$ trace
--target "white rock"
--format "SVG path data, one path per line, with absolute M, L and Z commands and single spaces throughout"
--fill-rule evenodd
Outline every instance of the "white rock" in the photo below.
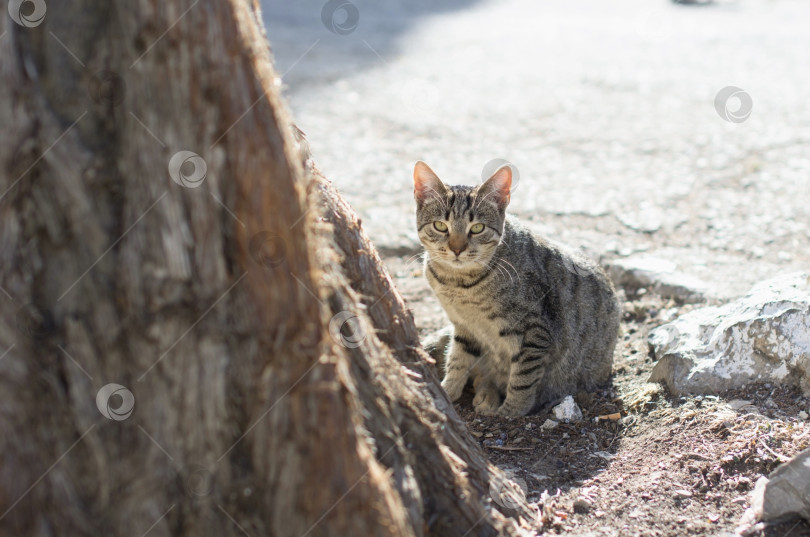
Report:
M 572 396 L 569 395 L 564 398 L 562 402 L 553 408 L 553 412 L 557 420 L 571 422 L 579 421 L 583 419 L 583 415 L 580 409 L 577 405 Z
M 810 273 L 795 273 L 757 284 L 743 298 L 719 307 L 707 307 L 693 311 L 651 332 L 649 340 L 658 361 L 650 375 L 650 382 L 664 382 L 673 393 L 713 393 L 740 387 L 746 383 L 758 381 L 799 386 L 805 394 L 810 395 Z
M 541 426 L 542 429 L 546 430 L 550 430 L 556 428 L 559 424 L 558 422 L 550 419 L 546 419 L 546 420 Z
M 804 411 L 800 411 L 798 414 L 798 418 L 802 420 L 808 420 L 808 413 Z
M 647 288 L 666 298 L 673 298 L 688 303 L 701 302 L 710 290 L 708 284 L 692 276 L 678 271 L 675 263 L 664 259 L 642 255 L 615 260 L 608 267 L 609 274 L 615 285 L 632 290 Z

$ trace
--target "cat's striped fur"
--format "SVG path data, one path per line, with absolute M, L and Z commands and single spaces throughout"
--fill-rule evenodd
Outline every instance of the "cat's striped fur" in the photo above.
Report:
M 538 405 L 605 383 L 609 378 L 619 326 L 619 306 L 613 286 L 601 268 L 589 260 L 577 257 L 547 240 L 535 237 L 513 217 L 504 215 L 510 197 L 511 169 L 505 166 L 479 187 L 445 185 L 426 164 L 418 162 L 414 172 L 417 225 L 419 237 L 426 250 L 425 275 L 453 324 L 454 333 L 446 363 L 443 386 L 452 400 L 459 399 L 468 380 L 472 380 L 475 391 L 474 406 L 479 413 L 512 416 L 524 415 Z

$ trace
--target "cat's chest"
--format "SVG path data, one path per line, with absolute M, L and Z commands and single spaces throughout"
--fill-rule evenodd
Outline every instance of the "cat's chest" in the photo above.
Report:
M 467 332 L 472 336 L 483 346 L 488 348 L 497 355 L 511 357 L 519 350 L 520 338 L 512 337 L 505 337 L 501 334 L 509 328 L 507 319 L 500 315 L 499 306 L 494 297 L 489 296 L 485 293 L 453 288 L 442 287 L 434 289 L 441 304 L 454 326 Z

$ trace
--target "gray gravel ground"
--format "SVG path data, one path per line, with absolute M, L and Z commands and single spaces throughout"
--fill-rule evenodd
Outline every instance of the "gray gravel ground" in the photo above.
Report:
M 487 161 L 500 157 L 516 164 L 521 177 L 510 208 L 548 235 L 575 246 L 584 246 L 607 260 L 644 251 L 676 262 L 679 269 L 708 281 L 719 298 L 743 294 L 756 280 L 810 267 L 810 105 L 810 3 L 800 0 L 746 0 L 702 6 L 680 6 L 661 0 L 542 2 L 531 0 L 409 2 L 352 0 L 359 18 L 355 29 L 344 36 L 331 32 L 322 21 L 323 0 L 262 0 L 268 35 L 294 116 L 309 138 L 317 164 L 359 212 L 372 239 L 385 254 L 415 252 L 411 172 L 414 161 L 423 158 L 449 183 L 476 183 Z M 750 116 L 739 124 L 722 119 L 715 107 L 715 96 L 727 85 L 742 88 L 753 101 Z M 333 20 L 350 28 L 354 21 L 339 10 Z M 740 102 L 733 97 L 727 105 L 733 114 Z

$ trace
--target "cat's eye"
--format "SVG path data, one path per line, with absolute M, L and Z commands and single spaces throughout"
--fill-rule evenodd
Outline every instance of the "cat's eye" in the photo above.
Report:
M 470 231 L 472 234 L 476 234 L 481 233 L 484 229 L 485 228 L 484 224 L 480 223 L 476 223 L 471 226 Z
M 435 229 L 441 232 L 447 232 L 448 228 L 447 224 L 445 222 L 439 221 L 435 221 L 434 220 L 433 225 Z

